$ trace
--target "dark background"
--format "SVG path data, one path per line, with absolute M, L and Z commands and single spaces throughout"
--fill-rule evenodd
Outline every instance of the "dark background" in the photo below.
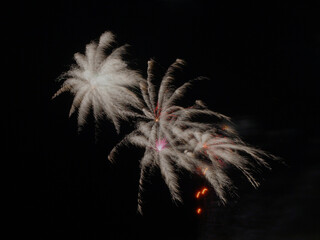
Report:
M 10 8 L 3 8 L 4 13 L 10 13 L 4 20 L 10 31 L 3 37 L 11 42 L 3 47 L 15 60 L 7 60 L 13 68 L 4 70 L 10 73 L 9 82 L 9 98 L 4 102 L 8 109 L 5 116 L 5 148 L 8 152 L 4 160 L 11 163 L 13 167 L 6 184 L 10 189 L 8 211 L 11 237 L 30 237 L 34 239 L 257 239 L 287 240 L 319 239 L 319 182 L 320 178 L 319 153 L 319 50 L 320 34 L 318 21 L 319 7 L 307 1 L 198 1 L 188 0 L 118 1 L 96 1 L 12 2 Z M 138 161 L 143 152 L 126 147 L 120 154 L 115 164 L 110 164 L 107 160 L 108 153 L 130 127 L 126 126 L 121 136 L 117 136 L 111 124 L 104 122 L 96 139 L 90 118 L 84 131 L 78 135 L 75 118 L 67 118 L 72 98 L 67 93 L 52 101 L 51 97 L 59 87 L 56 78 L 73 64 L 73 53 L 83 52 L 87 43 L 98 38 L 107 29 L 115 33 L 120 44 L 129 43 L 131 61 L 145 74 L 147 60 L 153 58 L 166 68 L 178 57 L 187 61 L 186 71 L 190 79 L 200 75 L 210 77 L 210 82 L 194 90 L 193 94 L 206 102 L 211 109 L 232 117 L 243 139 L 282 158 L 287 166 L 272 162 L 273 172 L 263 172 L 262 186 L 257 190 L 253 189 L 241 178 L 235 176 L 239 197 L 233 200 L 226 206 L 220 206 L 211 191 L 207 198 L 199 202 L 194 199 L 194 192 L 206 183 L 188 174 L 182 176 L 182 189 L 185 203 L 177 206 L 171 202 L 169 193 L 157 171 L 150 179 L 145 196 L 145 213 L 143 217 L 136 214 L 136 200 L 139 174 Z M 204 207 L 204 213 L 199 216 L 194 213 L 199 204 Z

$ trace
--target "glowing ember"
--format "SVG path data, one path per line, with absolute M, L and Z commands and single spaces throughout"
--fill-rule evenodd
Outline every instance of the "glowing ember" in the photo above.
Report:
M 207 188 L 203 188 L 202 192 L 200 193 L 204 194 L 209 190 Z
M 164 150 L 162 149 L 166 148 L 167 142 L 165 138 L 164 139 L 160 139 L 156 141 L 156 150 L 159 151 Z
M 205 186 L 204 188 L 196 193 L 196 195 L 195 195 L 197 199 L 200 198 L 200 195 L 205 195 L 205 194 L 208 190 Z
M 198 213 L 196 214 L 201 214 L 202 210 L 201 208 L 197 208 L 196 212 Z
M 199 197 L 201 193 L 199 190 L 196 195 L 196 198 L 200 198 Z

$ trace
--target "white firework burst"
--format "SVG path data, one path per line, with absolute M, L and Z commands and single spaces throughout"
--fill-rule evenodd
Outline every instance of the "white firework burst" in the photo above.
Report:
M 185 150 L 185 154 L 192 158 L 195 163 L 202 174 L 209 182 L 220 199 L 223 203 L 227 203 L 226 194 L 226 190 L 232 193 L 233 191 L 233 187 L 232 180 L 227 176 L 226 168 L 233 167 L 239 170 L 256 189 L 259 185 L 259 183 L 252 174 L 262 167 L 270 169 L 269 164 L 264 159 L 264 157 L 271 158 L 275 158 L 274 156 L 254 147 L 250 146 L 242 141 L 233 129 L 228 129 L 225 125 L 221 126 L 208 124 L 206 130 L 202 130 L 199 128 L 189 128 L 179 132 L 180 136 L 187 140 L 188 149 Z
M 141 214 L 143 183 L 146 172 L 154 167 L 159 167 L 164 180 L 168 187 L 174 201 L 182 201 L 179 192 L 178 176 L 176 172 L 178 168 L 184 168 L 190 171 L 194 171 L 200 165 L 205 165 L 196 159 L 185 154 L 186 149 L 191 150 L 192 145 L 189 145 L 180 133 L 187 129 L 198 129 L 206 130 L 207 124 L 192 122 L 192 116 L 200 114 L 205 114 L 227 119 L 225 116 L 206 109 L 202 106 L 201 101 L 197 101 L 194 106 L 186 108 L 175 105 L 175 102 L 180 99 L 191 85 L 193 81 L 204 79 L 198 78 L 188 81 L 179 87 L 174 86 L 176 72 L 178 72 L 184 64 L 183 60 L 177 59 L 168 69 L 162 79 L 158 92 L 154 83 L 155 80 L 156 63 L 152 60 L 148 62 L 148 74 L 147 81 L 140 82 L 140 89 L 145 105 L 140 116 L 139 120 L 136 125 L 136 129 L 125 137 L 119 144 L 114 147 L 109 156 L 109 160 L 113 160 L 116 152 L 125 144 L 131 144 L 145 148 L 145 152 L 140 164 L 141 170 L 140 174 L 138 200 L 138 210 Z
M 78 109 L 78 123 L 79 129 L 83 126 L 86 121 L 87 116 L 92 109 L 95 120 L 98 121 L 100 116 L 103 114 L 112 121 L 118 133 L 120 128 L 119 119 L 123 119 L 135 113 L 128 110 L 128 103 L 132 107 L 140 107 L 140 101 L 133 90 L 138 87 L 139 82 L 143 81 L 139 73 L 129 68 L 126 62 L 121 57 L 126 51 L 127 44 L 114 49 L 109 56 L 105 55 L 105 51 L 112 48 L 112 44 L 115 43 L 115 37 L 111 32 L 107 31 L 101 35 L 98 43 L 92 42 L 86 46 L 85 55 L 77 53 L 73 56 L 77 64 L 71 67 L 70 70 L 63 75 L 64 82 L 59 90 L 54 94 L 53 98 L 66 91 L 71 92 L 74 96 L 73 102 L 71 107 L 69 117 Z
M 231 126 L 230 118 L 219 113 L 210 110 L 198 99 L 193 106 L 187 108 L 175 105 L 176 101 L 183 97 L 186 91 L 193 81 L 204 79 L 198 78 L 189 81 L 178 87 L 174 87 L 175 74 L 185 63 L 178 58 L 168 69 L 163 77 L 158 92 L 154 83 L 155 76 L 155 61 L 148 61 L 148 77 L 146 81 L 140 83 L 141 94 L 145 104 L 135 130 L 126 136 L 110 153 L 109 160 L 113 160 L 115 154 L 124 144 L 132 144 L 139 147 L 145 148 L 145 152 L 140 162 L 140 175 L 138 197 L 138 211 L 142 214 L 142 201 L 143 183 L 148 172 L 155 167 L 159 167 L 162 175 L 174 201 L 182 202 L 179 192 L 178 174 L 177 170 L 182 168 L 193 173 L 202 175 L 210 184 L 222 202 L 226 204 L 226 191 L 232 191 L 233 185 L 225 170 L 226 166 L 233 166 L 242 172 L 255 188 L 259 185 L 251 173 L 258 166 L 270 168 L 261 156 L 271 156 L 262 151 L 248 145 L 241 141 L 235 130 Z M 216 124 L 194 120 L 194 116 L 200 116 L 213 117 L 220 119 Z
M 104 54 L 106 50 L 110 50 L 114 42 L 114 35 L 110 32 L 106 32 L 101 35 L 98 43 L 92 42 L 86 46 L 85 54 L 76 53 L 74 57 L 77 64 L 63 75 L 64 82 L 59 90 L 54 94 L 53 98 L 64 92 L 71 92 L 74 96 L 69 116 L 78 110 L 78 126 L 80 130 L 91 110 L 97 123 L 103 114 L 112 121 L 118 133 L 120 128 L 120 119 L 127 120 L 129 116 L 136 118 L 136 128 L 114 147 L 109 156 L 109 160 L 113 161 L 116 153 L 123 145 L 130 144 L 146 149 L 140 163 L 140 173 L 138 197 L 138 211 L 142 214 L 142 201 L 143 183 L 148 172 L 154 168 L 158 167 L 174 201 L 181 202 L 182 200 L 180 195 L 178 169 L 185 169 L 190 172 L 199 174 L 207 180 L 223 203 L 227 202 L 226 191 L 232 190 L 233 186 L 232 182 L 224 168 L 230 166 L 234 167 L 242 172 L 252 185 L 256 187 L 260 184 L 253 176 L 252 172 L 257 166 L 270 167 L 262 157 L 275 157 L 244 143 L 234 129 L 222 124 L 204 121 L 194 118 L 201 116 L 208 118 L 213 117 L 218 118 L 220 122 L 230 122 L 229 117 L 210 110 L 198 99 L 191 107 L 184 107 L 176 103 L 182 98 L 195 81 L 206 79 L 201 77 L 190 80 L 177 87 L 176 75 L 184 65 L 184 60 L 178 59 L 167 69 L 164 75 L 158 76 L 156 62 L 152 60 L 148 62 L 147 77 L 146 81 L 137 71 L 130 69 L 122 57 L 126 50 L 126 45 L 114 49 L 109 55 Z M 159 88 L 155 81 L 161 76 L 161 82 Z

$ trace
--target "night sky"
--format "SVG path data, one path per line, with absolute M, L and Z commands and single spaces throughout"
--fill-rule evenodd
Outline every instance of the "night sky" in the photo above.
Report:
M 10 16 L 4 21 L 10 31 L 4 36 L 10 43 L 2 48 L 9 51 L 11 69 L 3 70 L 11 75 L 2 80 L 9 83 L 9 98 L 3 102 L 8 108 L 5 114 L 5 156 L 3 160 L 13 166 L 7 181 L 9 188 L 9 215 L 7 221 L 10 225 L 10 233 L 13 238 L 48 239 L 138 239 L 291 240 L 320 240 L 319 201 L 320 165 L 319 98 L 320 60 L 319 56 L 320 44 L 319 7 L 306 1 L 219 1 L 191 0 L 107 1 L 57 1 L 51 2 L 17 1 L 2 10 Z M 132 125 L 124 123 L 121 134 L 117 135 L 111 123 L 104 121 L 96 131 L 91 118 L 82 132 L 77 133 L 76 117 L 67 118 L 73 96 L 64 94 L 53 100 L 50 99 L 60 86 L 56 79 L 74 63 L 73 53 L 84 52 L 86 43 L 96 39 L 108 29 L 116 35 L 119 44 L 130 44 L 128 58 L 134 67 L 146 75 L 147 61 L 152 58 L 166 69 L 177 58 L 183 58 L 187 63 L 185 70 L 187 80 L 200 76 L 209 76 L 210 80 L 194 88 L 190 94 L 206 102 L 210 109 L 228 115 L 233 119 L 242 138 L 250 144 L 268 151 L 282 158 L 287 165 L 271 162 L 273 170 L 261 172 L 261 187 L 255 190 L 240 176 L 234 175 L 239 197 L 233 199 L 225 206 L 219 205 L 212 191 L 200 202 L 194 199 L 194 194 L 198 188 L 207 185 L 204 181 L 187 173 L 181 172 L 181 186 L 184 204 L 175 205 L 158 171 L 150 176 L 145 195 L 145 213 L 143 217 L 136 213 L 139 172 L 139 161 L 144 151 L 128 147 L 121 151 L 115 164 L 108 162 L 107 157 L 110 150 L 127 133 L 132 129 Z M 205 211 L 199 216 L 194 212 L 199 203 Z

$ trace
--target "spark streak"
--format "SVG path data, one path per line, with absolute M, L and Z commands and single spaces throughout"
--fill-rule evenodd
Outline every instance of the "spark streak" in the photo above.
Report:
M 198 191 L 196 195 L 196 198 L 199 198 L 201 193 L 201 191 Z
M 196 212 L 198 213 L 196 214 L 201 214 L 202 210 L 201 208 L 197 208 Z
M 201 192 L 203 196 L 208 190 L 207 188 L 203 188 L 203 189 Z

